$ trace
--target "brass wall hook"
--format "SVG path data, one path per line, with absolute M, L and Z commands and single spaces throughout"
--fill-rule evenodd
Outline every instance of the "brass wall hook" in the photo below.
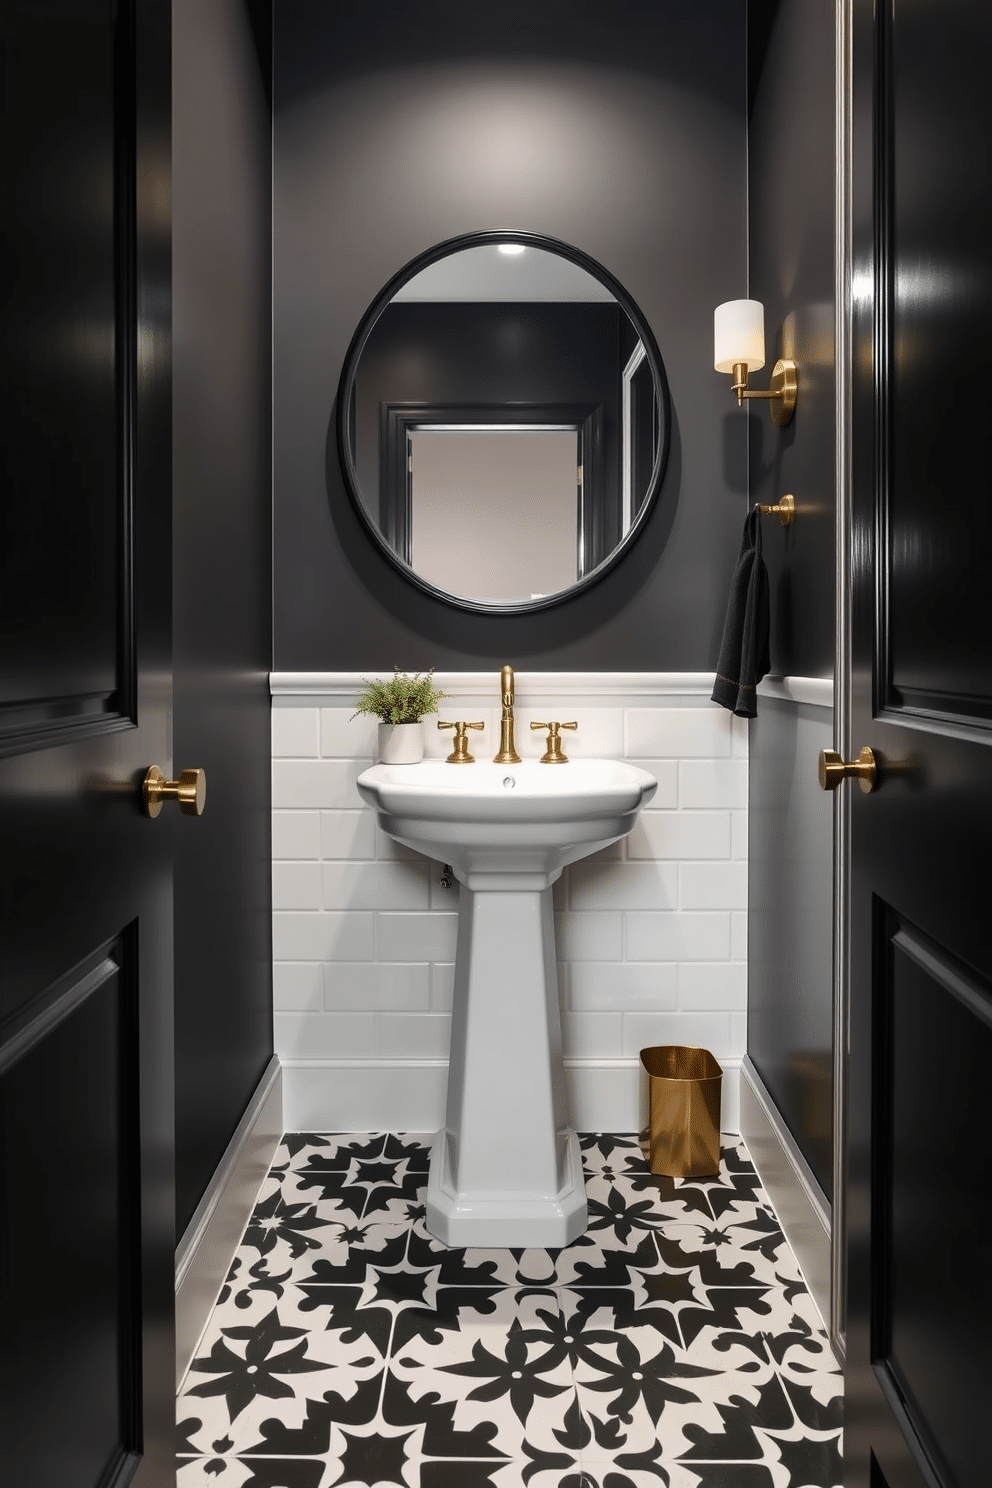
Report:
M 778 515 L 782 527 L 790 527 L 793 523 L 796 508 L 793 495 L 785 494 L 776 505 L 764 505 L 756 502 L 756 508 L 762 515 Z

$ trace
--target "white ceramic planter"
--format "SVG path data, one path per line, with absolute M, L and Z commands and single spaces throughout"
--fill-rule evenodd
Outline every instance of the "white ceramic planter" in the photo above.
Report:
M 381 762 L 387 764 L 415 764 L 420 762 L 424 757 L 423 724 L 419 721 L 414 723 L 396 724 L 380 723 L 378 727 L 378 755 Z

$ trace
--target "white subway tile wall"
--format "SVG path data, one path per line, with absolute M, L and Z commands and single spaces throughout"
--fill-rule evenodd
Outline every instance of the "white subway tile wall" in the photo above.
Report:
M 660 781 L 657 793 L 628 838 L 565 870 L 555 889 L 556 927 L 566 1060 L 634 1067 L 640 1048 L 657 1043 L 701 1044 L 736 1066 L 746 1048 L 747 726 L 711 701 L 695 676 L 681 693 L 670 675 L 652 699 L 650 676 L 639 681 L 632 704 L 607 677 L 598 698 L 596 675 L 585 674 L 556 682 L 553 702 L 541 701 L 537 677 L 530 699 L 518 680 L 517 749 L 527 757 L 540 755 L 544 736 L 529 730 L 531 718 L 576 718 L 579 726 L 565 746 L 571 756 L 628 758 Z M 322 1064 L 342 1075 L 347 1067 L 390 1070 L 392 1082 L 405 1066 L 429 1066 L 436 1092 L 436 1065 L 447 1056 L 459 889 L 441 887 L 441 868 L 385 837 L 358 796 L 354 781 L 376 756 L 376 723 L 351 716 L 360 677 L 349 694 L 338 673 L 325 699 L 305 691 L 274 696 L 272 718 L 275 1049 L 284 1063 L 305 1072 L 308 1092 L 317 1089 Z M 441 719 L 483 719 L 486 730 L 471 737 L 472 753 L 486 759 L 498 745 L 499 707 L 482 703 L 478 679 L 446 674 Z M 425 730 L 427 752 L 443 758 L 451 744 L 430 719 Z

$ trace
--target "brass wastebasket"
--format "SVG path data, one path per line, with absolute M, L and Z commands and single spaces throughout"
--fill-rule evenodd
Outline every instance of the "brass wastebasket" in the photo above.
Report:
M 679 1177 L 708 1177 L 719 1172 L 722 1069 L 715 1057 L 706 1049 L 682 1046 L 657 1046 L 641 1050 L 640 1058 L 649 1080 L 649 1112 L 648 1135 L 651 1173 Z

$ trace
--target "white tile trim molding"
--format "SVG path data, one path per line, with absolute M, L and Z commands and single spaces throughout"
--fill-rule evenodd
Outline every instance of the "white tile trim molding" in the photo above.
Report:
M 759 683 L 757 689 L 758 695 L 773 698 L 828 708 L 832 708 L 834 703 L 834 683 L 832 678 L 812 678 L 796 676 L 778 676 L 768 675 Z
M 747 820 L 747 723 L 711 702 L 712 673 L 542 673 L 516 672 L 517 747 L 525 757 L 540 757 L 544 738 L 528 725 L 550 715 L 579 721 L 566 749 L 570 756 L 630 759 L 653 772 L 659 791 L 629 837 L 566 869 L 554 890 L 564 1049 L 572 1124 L 580 1129 L 633 1130 L 643 1124 L 639 1049 L 658 1044 L 704 1045 L 724 1067 L 724 1128 L 737 1131 L 739 1069 L 746 1042 Z M 283 1065 L 286 1129 L 309 1131 L 387 1129 L 433 1131 L 443 1120 L 457 912 L 457 891 L 442 886 L 439 866 L 386 838 L 354 789 L 357 776 L 375 757 L 375 721 L 352 716 L 365 677 L 392 673 L 275 673 L 272 678 L 274 971 L 275 1049 Z M 479 759 L 492 755 L 499 741 L 499 669 L 434 675 L 446 695 L 439 716 L 485 720 L 471 750 Z M 444 759 L 450 738 L 426 727 L 427 755 Z
M 563 696 L 609 701 L 616 705 L 634 705 L 642 699 L 654 700 L 661 696 L 710 696 L 714 685 L 715 673 L 538 672 L 514 671 L 516 697 L 544 699 Z M 390 677 L 393 671 L 372 671 L 368 673 L 344 672 L 274 672 L 269 675 L 272 697 L 326 700 L 326 705 L 351 703 L 365 678 Z M 499 703 L 499 667 L 483 672 L 435 672 L 434 683 L 443 691 L 467 698 L 476 696 Z

